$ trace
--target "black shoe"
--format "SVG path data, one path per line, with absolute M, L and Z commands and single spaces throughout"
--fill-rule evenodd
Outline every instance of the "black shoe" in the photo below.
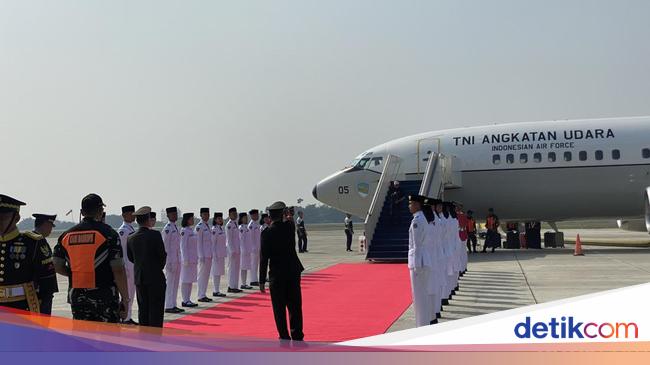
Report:
M 212 295 L 214 297 L 226 297 L 226 294 L 219 292 L 213 292 Z
M 203 297 L 203 298 L 198 299 L 198 302 L 202 302 L 206 303 L 208 302 L 212 302 L 212 299 L 211 299 L 207 297 Z
M 309 251 L 305 249 L 306 250 L 303 250 L 304 253 L 308 253 Z M 302 341 L 302 340 L 301 339 L 301 341 Z
M 139 324 L 132 319 L 131 319 L 127 321 L 122 322 L 124 323 L 122 324 L 133 325 L 137 325 Z
M 164 313 L 176 314 L 178 313 L 175 308 L 168 308 L 164 310 L 166 312 Z
M 495 252 L 495 248 L 492 248 L 492 251 L 490 252 L 494 253 Z
M 255 286 L 259 287 L 259 282 L 252 282 L 251 281 L 250 286 Z
M 431 321 L 430 320 L 430 325 L 433 325 L 438 323 L 438 321 L 439 320 L 435 319 Z
M 247 289 L 249 290 L 254 288 L 251 286 L 246 285 L 242 285 L 241 284 L 240 289 Z
M 196 307 L 199 305 L 190 301 L 187 302 L 183 302 L 182 305 L 181 303 L 182 307 Z
M 436 314 L 436 319 L 437 319 L 441 318 L 441 313 L 439 312 L 437 313 Z
M 176 313 L 181 313 L 185 312 L 185 310 L 177 307 L 175 307 L 172 309 L 176 311 Z
M 442 299 L 442 305 L 447 305 L 449 304 L 449 300 L 447 299 Z
M 230 288 L 230 286 L 227 291 L 229 293 L 241 293 L 242 291 L 242 290 L 234 288 Z
M 301 250 L 297 251 L 300 253 L 304 253 L 305 252 Z

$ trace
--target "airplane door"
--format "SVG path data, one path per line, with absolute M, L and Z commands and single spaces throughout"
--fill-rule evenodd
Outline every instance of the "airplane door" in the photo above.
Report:
M 417 173 L 424 173 L 426 169 L 429 157 L 432 153 L 440 153 L 440 139 L 436 137 L 418 140 L 417 141 L 416 153 L 417 163 Z

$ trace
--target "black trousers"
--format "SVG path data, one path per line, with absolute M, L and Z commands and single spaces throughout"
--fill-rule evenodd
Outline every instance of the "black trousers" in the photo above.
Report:
M 346 238 L 346 248 L 347 250 L 351 250 L 352 239 L 353 235 L 351 231 L 347 230 L 345 230 Z
M 269 286 L 272 305 L 276 326 L 280 339 L 288 340 L 290 339 L 302 341 L 304 337 L 303 329 L 302 300 L 300 282 L 300 275 L 296 278 L 282 279 L 276 279 L 272 280 Z M 289 317 L 289 323 L 290 329 L 287 328 L 287 310 Z
M 306 233 L 305 235 L 298 233 L 298 246 L 299 252 L 303 252 L 307 250 L 307 243 L 308 241 Z
M 40 309 L 40 313 L 43 314 L 51 315 L 53 303 L 53 294 L 44 294 L 42 298 L 41 297 Z
M 477 244 L 478 242 L 476 233 L 468 233 L 467 247 L 468 251 L 469 252 L 474 251 L 472 252 L 477 252 L 477 248 L 476 250 Z
M 163 282 L 158 284 L 146 285 L 138 285 L 136 288 L 139 314 L 138 312 L 139 325 L 143 326 L 162 327 L 163 325 L 165 294 L 166 284 Z

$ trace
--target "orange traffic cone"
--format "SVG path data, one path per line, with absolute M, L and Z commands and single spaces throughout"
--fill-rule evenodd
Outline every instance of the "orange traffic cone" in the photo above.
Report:
M 581 241 L 579 233 L 576 238 L 576 240 L 574 252 L 574 256 L 584 256 L 584 254 L 582 250 L 582 246 Z

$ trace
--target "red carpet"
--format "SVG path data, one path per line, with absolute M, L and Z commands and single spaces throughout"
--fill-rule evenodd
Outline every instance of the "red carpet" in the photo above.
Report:
M 305 341 L 336 342 L 370 336 L 384 333 L 392 324 L 410 306 L 411 298 L 408 270 L 405 264 L 338 264 L 323 270 L 303 276 L 302 283 L 304 327 Z M 268 292 L 264 295 L 258 292 L 235 299 L 167 323 L 164 327 L 200 332 L 251 337 L 263 339 L 277 339 L 277 333 L 273 319 L 270 297 Z

